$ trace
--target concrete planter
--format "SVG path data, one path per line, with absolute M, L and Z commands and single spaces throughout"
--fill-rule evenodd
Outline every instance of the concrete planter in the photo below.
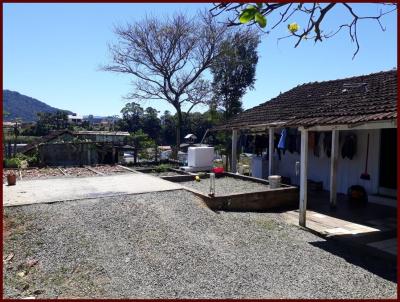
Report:
M 299 191 L 297 187 L 281 184 L 280 188 L 270 189 L 263 191 L 240 193 L 234 193 L 225 195 L 213 196 L 213 197 L 192 188 L 186 187 L 184 188 L 193 193 L 202 199 L 210 209 L 214 210 L 235 211 L 268 211 L 273 209 L 293 207 L 297 207 L 299 200 Z M 216 177 L 230 177 L 245 180 L 251 182 L 255 182 L 268 185 L 269 183 L 267 180 L 225 172 Z M 188 181 L 194 180 L 195 175 L 183 175 L 179 176 L 163 177 L 163 179 L 178 183 Z M 209 178 L 208 174 L 199 176 L 203 179 Z

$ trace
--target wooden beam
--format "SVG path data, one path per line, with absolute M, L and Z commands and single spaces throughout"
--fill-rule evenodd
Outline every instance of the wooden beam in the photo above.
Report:
M 385 120 L 387 121 L 371 122 L 354 124 L 334 125 L 315 126 L 307 127 L 302 126 L 298 128 L 300 130 L 304 129 L 310 131 L 322 131 L 343 130 L 363 130 L 380 129 L 393 128 L 397 128 L 397 121 L 395 120 Z
M 335 207 L 336 205 L 337 193 L 337 181 L 336 177 L 337 173 L 337 169 L 339 141 L 339 130 L 333 130 L 332 133 L 332 140 L 331 157 L 330 178 L 330 203 L 331 207 Z
M 273 161 L 274 143 L 274 128 L 269 128 L 269 145 L 268 154 L 269 158 L 268 162 L 269 166 L 269 175 L 273 175 Z
M 236 173 L 237 171 L 237 130 L 232 130 L 232 147 L 231 153 L 232 157 L 231 160 L 231 171 L 232 173 Z
M 299 225 L 305 227 L 306 225 L 306 220 L 307 198 L 307 178 L 308 156 L 308 131 L 303 129 L 301 132 L 301 141 L 300 164 L 300 190 L 299 213 Z

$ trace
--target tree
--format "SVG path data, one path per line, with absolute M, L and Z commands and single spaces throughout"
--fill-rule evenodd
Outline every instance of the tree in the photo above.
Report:
M 176 121 L 173 115 L 167 110 L 166 110 L 162 116 L 160 117 L 161 127 L 161 144 L 166 145 L 172 145 L 176 139 Z
M 352 42 L 356 43 L 356 47 L 353 58 L 357 55 L 360 48 L 357 32 L 359 21 L 364 20 L 375 20 L 383 31 L 386 31 L 381 22 L 381 17 L 397 10 L 397 3 L 375 3 L 380 7 L 379 12 L 375 15 L 362 15 L 357 13 L 353 4 L 345 3 L 258 3 L 254 4 L 232 3 L 215 4 L 211 11 L 214 17 L 224 13 L 230 14 L 227 23 L 228 26 L 234 26 L 242 24 L 258 24 L 259 27 L 266 28 L 269 20 L 276 18 L 267 31 L 267 33 L 284 23 L 287 24 L 289 35 L 285 36 L 279 39 L 290 38 L 296 38 L 295 48 L 304 40 L 313 40 L 316 42 L 321 42 L 325 39 L 331 38 L 343 30 L 348 30 L 348 34 Z M 342 18 L 350 21 L 342 23 L 330 31 L 324 30 L 322 25 L 327 16 L 335 9 L 333 8 L 341 8 L 350 18 Z M 297 22 L 290 22 L 296 20 L 306 20 L 301 28 Z
M 141 123 L 144 112 L 143 108 L 137 103 L 133 102 L 129 103 L 127 103 L 124 108 L 121 109 L 122 117 L 126 125 L 126 131 L 133 132 L 137 131 L 142 128 L 142 123 Z
M 214 62 L 211 68 L 213 76 L 212 89 L 213 87 L 213 100 L 217 106 L 221 107 L 224 111 L 224 116 L 227 120 L 234 115 L 242 111 L 242 104 L 241 99 L 245 93 L 248 87 L 253 88 L 255 80 L 256 65 L 258 61 L 257 47 L 260 41 L 259 36 L 255 31 L 249 30 L 245 31 L 237 31 L 225 39 L 222 44 L 222 53 Z
M 13 152 L 13 157 L 15 157 L 17 153 L 17 145 L 18 137 L 20 134 L 21 120 L 20 118 L 16 118 L 14 122 L 14 124 L 12 128 L 12 132 L 14 137 Z M 11 153 L 9 150 L 9 157 L 11 157 Z M 11 147 L 11 141 L 9 144 L 9 147 Z
M 102 68 L 107 71 L 134 75 L 133 92 L 127 97 L 136 100 L 158 100 L 169 102 L 175 109 L 177 114 L 176 145 L 179 149 L 181 134 L 181 128 L 184 108 L 189 107 L 186 112 L 190 112 L 195 105 L 205 103 L 210 96 L 210 83 L 202 78 L 203 72 L 210 67 L 215 57 L 219 56 L 220 44 L 227 30 L 226 26 L 219 23 L 208 13 L 203 13 L 192 19 L 180 13 L 162 20 L 155 18 L 146 18 L 142 21 L 122 27 L 118 27 L 114 30 L 118 38 L 118 42 L 109 48 L 112 55 L 112 64 Z
M 159 142 L 158 141 L 160 137 L 161 123 L 159 118 L 158 117 L 158 111 L 155 109 L 151 107 L 147 107 L 144 114 L 142 123 L 143 127 L 142 127 L 144 132 L 153 140 L 157 142 Z
M 142 129 L 130 133 L 130 134 L 128 141 L 135 147 L 134 152 L 134 164 L 136 164 L 139 153 L 141 153 L 142 157 L 146 157 L 145 154 L 147 154 L 146 149 L 149 148 L 154 148 L 155 144 L 153 140 L 145 133 L 144 133 Z
M 55 130 L 72 129 L 71 125 L 70 124 L 69 126 L 67 113 L 63 111 L 58 111 L 54 113 L 44 112 L 40 112 L 36 115 L 38 115 L 38 120 L 35 126 L 35 130 L 34 131 L 35 135 L 39 136 L 48 135 L 51 130 Z

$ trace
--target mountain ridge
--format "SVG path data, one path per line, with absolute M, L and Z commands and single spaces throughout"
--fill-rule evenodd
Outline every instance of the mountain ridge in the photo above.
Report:
M 12 91 L 4 88 L 3 93 L 3 113 L 6 112 L 9 114 L 6 116 L 3 115 L 3 121 L 11 121 L 17 118 L 21 118 L 23 122 L 33 122 L 38 120 L 37 113 L 42 112 L 47 112 L 54 113 L 58 111 L 62 111 L 68 114 L 74 113 L 68 110 L 60 109 L 53 107 L 37 99 L 22 94 L 16 91 Z

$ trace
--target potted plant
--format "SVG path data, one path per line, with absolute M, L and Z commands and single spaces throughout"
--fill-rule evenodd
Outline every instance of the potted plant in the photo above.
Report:
M 11 158 L 13 159 L 8 159 L 5 166 L 12 168 L 16 168 L 20 169 L 21 167 L 21 160 L 17 158 Z M 17 176 L 15 172 L 15 171 L 12 170 L 7 173 L 7 184 L 10 186 L 15 185 Z
M 16 173 L 15 175 L 14 171 L 10 171 L 7 175 L 7 180 L 8 186 L 16 185 Z

